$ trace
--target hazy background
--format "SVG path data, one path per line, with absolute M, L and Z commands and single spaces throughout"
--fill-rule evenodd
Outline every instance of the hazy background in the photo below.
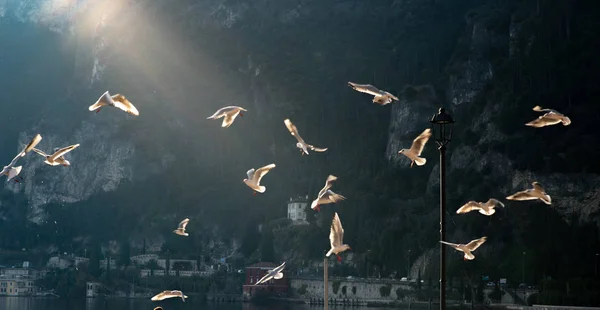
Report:
M 24 184 L 6 183 L 0 193 L 0 248 L 5 261 L 29 260 L 41 265 L 51 253 L 66 252 L 81 255 L 118 253 L 125 243 L 132 255 L 141 252 L 144 244 L 157 245 L 179 257 L 226 257 L 238 267 L 261 259 L 296 262 L 320 258 L 329 246 L 327 235 L 333 210 L 339 211 L 357 268 L 347 272 L 365 275 L 368 268 L 404 277 L 410 249 L 410 274 L 436 279 L 438 238 L 438 156 L 433 140 L 425 147 L 426 166 L 408 169 L 409 161 L 395 154 L 424 129 L 439 106 L 447 107 L 457 121 L 448 153 L 448 240 L 462 243 L 487 234 L 489 241 L 478 251 L 477 260 L 466 265 L 458 253 L 449 253 L 450 275 L 460 275 L 463 270 L 521 281 L 521 264 L 527 266 L 526 283 L 536 283 L 543 278 L 567 279 L 593 274 L 598 262 L 600 213 L 598 119 L 598 7 L 597 1 L 485 1 L 451 0 L 421 1 L 381 0 L 369 5 L 359 0 L 283 1 L 198 0 L 162 1 L 30 1 L 0 0 L 0 144 L 0 160 L 7 164 L 29 139 L 39 132 L 44 138 L 38 147 L 46 151 L 78 142 L 82 146 L 68 155 L 71 167 L 49 167 L 35 153 L 22 160 Z M 287 199 L 301 194 L 313 199 L 330 173 L 340 177 L 333 190 L 349 198 L 342 203 L 324 207 L 321 213 L 308 212 L 311 226 L 290 228 L 285 220 Z M 510 202 L 490 218 L 475 214 L 456 216 L 455 210 L 469 200 L 501 199 L 537 180 L 553 198 L 552 207 L 536 202 Z M 138 118 L 107 107 L 97 114 L 86 110 L 105 90 L 126 95 L 141 112 Z M 534 105 L 560 110 L 572 119 L 572 125 L 533 129 L 523 124 L 541 115 L 531 110 Z M 348 81 L 373 84 L 401 97 L 400 102 L 382 107 L 346 86 Z M 247 170 L 274 162 L 278 166 L 262 180 L 268 192 L 255 196 L 242 182 Z M 227 129 L 205 118 L 225 105 L 239 105 L 250 110 Z M 330 150 L 301 157 L 282 119 L 291 118 L 307 142 Z M 175 238 L 171 230 L 184 217 L 190 217 L 189 239 Z M 265 257 L 264 247 L 273 247 L 273 257 Z

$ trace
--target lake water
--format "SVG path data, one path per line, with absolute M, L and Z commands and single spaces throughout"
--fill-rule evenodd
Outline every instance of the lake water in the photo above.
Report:
M 160 302 L 153 302 L 149 300 L 135 299 L 89 299 L 71 300 L 34 298 L 12 297 L 0 297 L 0 310 L 151 310 L 160 305 L 165 310 L 253 310 L 320 310 L 324 306 L 313 306 L 292 304 L 274 305 L 265 307 L 261 307 L 248 303 L 196 303 L 192 301 L 188 301 L 184 303 L 180 300 L 173 299 Z M 351 310 L 366 310 L 366 307 L 352 307 Z M 338 308 L 343 309 L 340 305 Z M 333 309 L 336 307 L 329 307 Z

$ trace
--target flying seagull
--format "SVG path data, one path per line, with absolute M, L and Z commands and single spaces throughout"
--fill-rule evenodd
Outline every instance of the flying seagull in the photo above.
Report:
M 189 236 L 189 235 L 186 231 L 186 227 L 189 222 L 189 218 L 187 218 L 185 219 L 179 223 L 179 225 L 177 229 L 173 231 L 176 234 L 183 236 Z
M 253 168 L 247 171 L 247 175 L 248 179 L 244 179 L 243 182 L 249 187 L 254 190 L 254 196 L 257 192 L 264 193 L 266 189 L 265 186 L 261 186 L 260 183 L 261 179 L 272 169 L 277 166 L 274 164 L 270 164 L 256 170 Z
M 111 96 L 107 90 L 94 104 L 89 107 L 89 111 L 96 111 L 97 114 L 100 111 L 102 107 L 107 106 L 111 106 L 119 109 L 130 114 L 135 116 L 139 116 L 139 112 L 131 102 L 122 95 L 118 94 Z
M 551 206 L 551 197 L 547 194 L 542 186 L 537 181 L 532 183 L 533 188 L 524 190 L 516 193 L 505 198 L 511 200 L 521 201 L 530 200 L 536 200 L 538 199 Z
M 431 129 L 428 128 L 421 133 L 418 137 L 414 139 L 412 145 L 410 149 L 401 149 L 397 154 L 402 154 L 410 159 L 411 159 L 411 168 L 415 163 L 419 166 L 422 166 L 426 164 L 426 160 L 427 159 L 420 157 L 425 145 L 431 136 Z
M 174 298 L 181 298 L 183 302 L 185 302 L 185 298 L 188 298 L 188 296 L 184 295 L 181 291 L 177 290 L 166 290 L 151 298 L 152 301 L 160 301 L 165 299 Z
M 357 84 L 352 82 L 348 82 L 349 86 L 355 90 L 360 92 L 369 94 L 374 96 L 373 102 L 382 105 L 386 105 L 390 103 L 394 100 L 398 101 L 399 99 L 395 96 L 388 92 L 380 90 L 374 86 L 369 84 Z
M 500 206 L 504 207 L 504 204 L 496 199 L 490 198 L 487 202 L 483 203 L 483 202 L 470 201 L 465 204 L 456 211 L 457 214 L 462 214 L 467 213 L 473 211 L 479 211 L 481 214 L 489 216 L 493 215 L 495 212 L 495 207 Z
M 217 111 L 211 116 L 206 119 L 218 119 L 222 117 L 223 117 L 222 126 L 222 127 L 226 128 L 230 126 L 238 115 L 239 114 L 241 118 L 243 115 L 242 111 L 247 111 L 247 110 L 241 107 L 235 106 L 229 106 L 221 108 Z
M 273 269 L 268 271 L 267 274 L 254 284 L 255 286 L 266 282 L 272 279 L 279 279 L 283 278 L 283 274 L 282 272 L 285 266 L 285 262 L 284 261 L 281 265 Z
M 284 122 L 291 135 L 295 137 L 296 138 L 298 142 L 297 141 L 296 147 L 300 149 L 302 155 L 309 155 L 308 149 L 309 149 L 316 152 L 323 152 L 327 151 L 328 148 L 318 148 L 306 143 L 299 134 L 297 129 L 295 125 L 288 119 L 285 119 Z
M 546 113 L 534 120 L 525 125 L 538 128 L 557 124 L 561 123 L 565 126 L 571 125 L 571 120 L 563 114 L 555 110 L 551 109 L 544 109 L 539 106 L 535 106 L 532 111 L 541 112 L 546 112 Z
M 331 249 L 327 252 L 326 257 L 328 257 L 332 254 L 336 254 L 338 260 L 340 263 L 342 259 L 339 254 L 347 250 L 351 250 L 350 246 L 346 244 L 343 244 L 343 240 L 344 230 L 338 215 L 337 212 L 334 215 L 330 230 L 330 234 L 329 237 L 330 241 Z
M 335 203 L 345 199 L 345 197 L 341 195 L 337 194 L 330 190 L 333 182 L 337 180 L 337 177 L 330 174 L 326 180 L 325 186 L 319 191 L 317 198 L 311 203 L 311 209 L 316 210 L 318 213 L 320 210 L 320 205 Z
M 62 165 L 65 166 L 70 166 L 70 162 L 64 158 L 64 155 L 69 152 L 80 146 L 80 144 L 77 144 L 69 146 L 56 150 L 54 154 L 50 155 L 48 155 L 39 149 L 33 148 L 33 151 L 46 158 L 45 163 L 52 166 Z
M 478 248 L 487 240 L 487 237 L 483 237 L 478 239 L 473 240 L 467 244 L 456 244 L 443 241 L 439 241 L 442 243 L 448 245 L 452 247 L 456 250 L 464 253 L 464 260 L 473 260 L 475 257 L 471 252 L 475 251 Z
M 42 139 L 41 135 L 37 134 L 24 148 L 17 156 L 13 158 L 11 162 L 6 166 L 5 165 L 0 173 L 0 175 L 7 175 L 7 182 L 13 179 L 18 183 L 20 182 L 19 179 L 23 180 L 23 177 L 16 178 L 20 173 L 22 169 L 22 166 L 15 167 L 18 160 L 26 155 L 30 151 L 35 148 L 35 147 Z

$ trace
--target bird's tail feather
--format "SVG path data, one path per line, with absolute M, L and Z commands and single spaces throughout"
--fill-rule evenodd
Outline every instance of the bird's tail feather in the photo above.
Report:
M 415 160 L 415 162 L 418 166 L 422 166 L 426 164 L 426 159 L 421 157 L 417 157 Z
M 266 187 L 264 186 L 260 186 L 257 188 L 257 192 L 262 193 L 264 193 L 266 191 Z

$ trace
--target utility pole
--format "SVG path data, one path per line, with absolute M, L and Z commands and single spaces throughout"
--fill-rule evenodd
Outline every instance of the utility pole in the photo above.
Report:
M 324 269 L 324 310 L 328 310 L 328 259 L 326 256 L 324 259 L 323 271 Z

